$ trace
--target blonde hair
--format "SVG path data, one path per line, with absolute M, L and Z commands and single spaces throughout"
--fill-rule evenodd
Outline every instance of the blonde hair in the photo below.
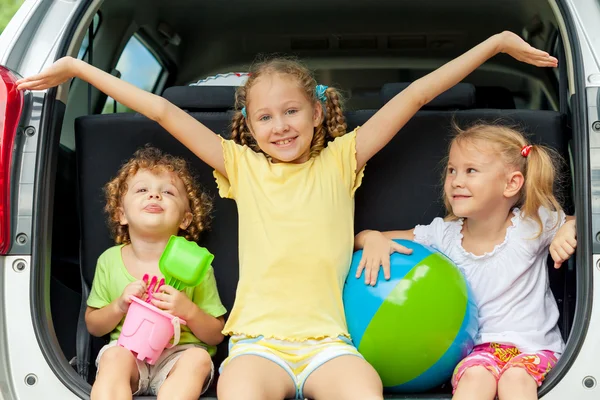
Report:
M 479 123 L 463 130 L 454 122 L 455 135 L 449 147 L 456 143 L 473 142 L 479 141 L 491 145 L 507 166 L 511 166 L 522 173 L 524 177 L 524 183 L 514 206 L 520 208 L 523 216 L 533 219 L 540 228 L 538 236 L 542 233 L 543 226 L 539 213 L 539 208 L 544 207 L 550 210 L 558 211 L 562 209 L 554 193 L 554 183 L 558 176 L 559 165 L 562 157 L 554 150 L 542 145 L 532 145 L 527 141 L 523 133 L 512 127 Z M 454 220 L 459 219 L 453 212 L 448 200 L 444 195 L 444 202 L 447 212 L 447 220 Z M 526 157 L 521 154 L 523 147 L 531 145 L 530 152 Z
M 186 190 L 187 196 L 192 217 L 192 221 L 186 229 L 178 232 L 178 236 L 184 236 L 187 240 L 198 241 L 201 232 L 208 228 L 210 220 L 210 213 L 213 206 L 208 195 L 202 191 L 189 170 L 186 161 L 181 158 L 164 153 L 155 147 L 145 146 L 134 153 L 133 157 L 122 166 L 115 177 L 105 185 L 104 190 L 106 200 L 105 211 L 108 215 L 109 228 L 117 244 L 127 244 L 131 242 L 128 230 L 128 226 L 120 224 L 122 201 L 128 189 L 127 180 L 141 170 L 174 172 L 181 180 Z
M 304 91 L 307 98 L 313 104 L 321 104 L 316 95 L 315 90 L 317 83 L 309 69 L 296 60 L 285 58 L 275 58 L 257 63 L 251 68 L 249 78 L 243 86 L 238 87 L 236 92 L 235 105 L 236 110 L 232 120 L 231 137 L 237 144 L 246 145 L 256 152 L 263 152 L 252 136 L 248 127 L 246 119 L 241 110 L 247 106 L 247 95 L 258 78 L 265 75 L 276 74 L 285 75 L 297 81 L 300 86 Z M 341 96 L 335 88 L 329 87 L 325 92 L 326 97 L 324 118 L 321 124 L 316 128 L 311 144 L 310 153 L 311 157 L 317 156 L 329 141 L 346 133 L 347 126 L 341 103 Z

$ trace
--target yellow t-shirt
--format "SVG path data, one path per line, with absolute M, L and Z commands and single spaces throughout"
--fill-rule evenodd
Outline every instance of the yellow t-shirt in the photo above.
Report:
M 356 130 L 334 140 L 317 156 L 302 164 L 272 163 L 262 154 L 228 140 L 222 140 L 227 178 L 215 171 L 220 196 L 236 200 L 239 217 L 239 247 L 240 269 L 236 300 L 223 332 L 228 335 L 264 336 L 286 340 L 301 340 L 348 335 L 342 299 L 343 286 L 348 272 L 353 250 L 353 228 L 354 194 L 362 179 L 362 170 L 357 172 L 355 143 Z

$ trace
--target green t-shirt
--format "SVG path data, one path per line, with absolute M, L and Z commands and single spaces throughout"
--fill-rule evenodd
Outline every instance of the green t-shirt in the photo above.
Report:
M 108 249 L 99 257 L 90 294 L 87 301 L 88 306 L 94 308 L 102 308 L 121 296 L 125 287 L 136 280 L 127 270 L 123 261 L 121 251 L 123 244 Z M 197 306 L 210 315 L 219 317 L 225 314 L 226 310 L 222 304 L 219 296 L 212 266 L 207 272 L 202 282 L 194 288 L 187 288 L 184 292 Z M 196 338 L 187 326 L 181 324 L 181 335 L 179 344 L 199 343 L 205 346 L 212 357 L 216 351 L 216 347 L 207 345 Z M 120 336 L 124 318 L 110 334 L 110 340 L 116 340 Z

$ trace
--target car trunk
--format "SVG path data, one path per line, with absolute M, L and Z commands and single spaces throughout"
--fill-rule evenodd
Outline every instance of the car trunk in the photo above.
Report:
M 283 53 L 298 56 L 315 72 L 319 83 L 340 87 L 346 98 L 347 117 L 351 127 L 360 125 L 386 102 L 386 83 L 410 83 L 493 34 L 505 30 L 524 33 L 532 44 L 555 54 L 563 64 L 556 19 L 549 4 L 544 1 L 497 0 L 475 8 L 470 1 L 440 2 L 428 0 L 418 2 L 377 0 L 368 3 L 334 0 L 293 3 L 270 1 L 195 2 L 187 0 L 135 2 L 131 0 L 107 0 L 99 4 L 97 32 L 87 30 L 94 13 L 80 14 L 62 48 L 76 56 L 79 41 L 88 46 L 82 57 L 89 62 L 116 75 L 117 60 L 133 34 L 153 54 L 165 71 L 150 89 L 161 95 L 168 86 L 182 86 L 220 73 L 245 72 L 258 54 Z M 35 219 L 32 244 L 35 290 L 32 297 L 33 314 L 42 347 L 55 374 L 78 395 L 88 394 L 95 373 L 94 358 L 105 340 L 86 337 L 81 311 L 87 296 L 99 251 L 111 245 L 102 210 L 101 186 L 136 147 L 151 142 L 192 160 L 193 156 L 151 122 L 133 113 L 112 113 L 104 95 L 75 79 L 55 102 L 56 90 L 49 91 L 45 104 L 36 183 Z M 420 112 L 389 146 L 371 161 L 364 185 L 357 194 L 355 229 L 404 229 L 418 223 L 426 223 L 443 212 L 437 196 L 437 176 L 443 146 L 431 146 L 432 140 L 420 134 L 427 131 L 444 144 L 453 119 L 467 124 L 480 119 L 522 124 L 538 141 L 558 147 L 567 160 L 561 194 L 566 212 L 573 213 L 584 189 L 576 185 L 572 172 L 579 161 L 567 159 L 585 132 L 579 132 L 569 102 L 560 102 L 567 94 L 566 81 L 552 71 L 530 68 L 501 55 L 488 62 L 465 80 L 474 90 L 475 100 L 468 108 L 446 105 Z M 567 351 L 540 391 L 549 392 L 567 370 L 585 327 L 572 324 L 587 311 L 582 261 L 573 259 L 559 271 L 549 267 L 550 283 L 561 314 L 559 323 L 564 340 L 570 339 Z M 198 160 L 192 161 L 202 183 L 216 200 L 216 211 L 213 231 L 200 243 L 216 250 L 215 271 L 223 304 L 231 311 L 237 282 L 237 253 L 225 249 L 237 243 L 237 216 L 234 204 L 218 198 L 210 170 Z M 196 108 L 183 100 L 179 105 L 219 133 L 227 137 L 231 106 Z M 451 398 L 449 382 L 423 393 L 386 394 L 386 398 Z M 391 192 L 408 215 L 387 217 L 382 210 L 394 215 L 403 212 L 384 197 Z M 386 185 L 393 188 L 411 178 L 411 194 L 385 189 Z M 226 343 L 221 344 L 215 362 L 216 367 L 226 355 Z M 580 209 L 582 221 L 591 218 Z M 214 386 L 207 398 L 216 398 Z

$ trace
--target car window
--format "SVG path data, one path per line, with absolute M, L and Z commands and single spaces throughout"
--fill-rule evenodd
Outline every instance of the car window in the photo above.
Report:
M 146 44 L 142 40 L 138 35 L 133 35 L 125 47 L 119 59 L 114 73 L 122 79 L 144 90 L 155 93 L 161 89 L 167 74 L 167 70 Z M 132 110 L 119 103 L 116 104 L 112 98 L 108 97 L 102 111 L 102 114 L 120 112 L 132 112 Z
M 88 57 L 89 37 L 89 29 L 88 29 L 80 47 L 77 58 L 82 60 L 85 58 L 88 62 L 87 55 Z M 92 40 L 95 36 L 101 21 L 100 13 L 96 13 L 93 19 Z

